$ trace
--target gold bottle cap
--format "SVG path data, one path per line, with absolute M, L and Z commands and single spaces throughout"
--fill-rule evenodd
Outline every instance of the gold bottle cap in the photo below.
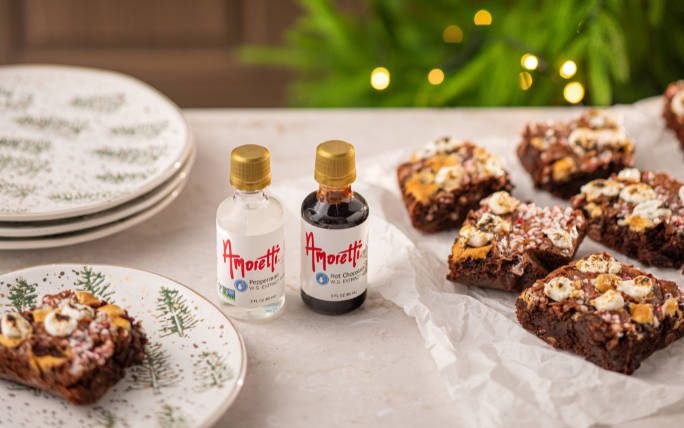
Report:
M 230 183 L 235 189 L 245 191 L 252 191 L 264 189 L 271 184 L 270 163 L 270 154 L 268 150 L 262 146 L 249 144 L 238 147 L 232 151 L 231 155 L 230 178 Z
M 319 184 L 331 187 L 343 187 L 352 183 L 356 180 L 355 157 L 355 149 L 351 144 L 338 140 L 331 140 L 323 143 L 318 146 L 316 151 L 315 170 L 314 178 Z

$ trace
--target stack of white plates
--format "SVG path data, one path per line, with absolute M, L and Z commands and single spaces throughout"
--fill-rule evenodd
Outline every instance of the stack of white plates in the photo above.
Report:
M 187 123 L 178 107 L 155 89 L 129 76 L 107 71 L 63 66 L 0 66 L 0 249 L 25 249 L 63 246 L 101 238 L 133 226 L 157 214 L 172 202 L 184 187 L 195 158 L 195 146 Z

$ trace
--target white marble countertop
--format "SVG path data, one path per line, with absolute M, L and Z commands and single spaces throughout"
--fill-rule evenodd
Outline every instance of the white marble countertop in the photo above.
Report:
M 249 143 L 265 145 L 271 152 L 273 181 L 313 173 L 315 146 L 327 139 L 342 139 L 355 145 L 358 159 L 399 148 L 413 149 L 432 139 L 445 135 L 476 139 L 486 136 L 514 137 L 526 121 L 568 117 L 575 114 L 566 108 L 520 109 L 369 110 L 185 110 L 197 142 L 198 156 L 187 186 L 176 202 L 153 219 L 119 234 L 93 242 L 56 249 L 24 251 L 0 251 L 0 273 L 36 265 L 66 262 L 86 264 L 111 264 L 143 269 L 169 277 L 193 288 L 215 302 L 215 211 L 222 200 L 232 194 L 228 178 L 230 151 L 237 146 Z M 258 427 L 381 426 L 466 426 L 471 415 L 456 412 L 450 404 L 450 399 L 413 318 L 372 290 L 365 304 L 357 311 L 341 317 L 322 316 L 307 309 L 302 302 L 296 285 L 288 285 L 286 309 L 277 319 L 262 323 L 235 322 L 245 340 L 249 359 L 246 382 L 237 400 L 216 426 L 241 428 Z

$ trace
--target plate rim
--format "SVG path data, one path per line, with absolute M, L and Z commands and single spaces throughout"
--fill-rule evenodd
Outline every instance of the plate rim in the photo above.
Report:
M 69 208 L 64 210 L 35 213 L 0 213 L 0 221 L 26 222 L 31 221 L 41 221 L 63 219 L 95 213 L 106 209 L 115 207 L 145 194 L 162 184 L 170 178 L 181 168 L 174 168 L 175 163 L 183 164 L 187 160 L 194 142 L 191 126 L 179 106 L 164 94 L 146 82 L 121 72 L 91 67 L 57 64 L 28 63 L 30 64 L 18 64 L 0 65 L 0 71 L 11 69 L 33 68 L 46 69 L 67 69 L 114 75 L 144 86 L 166 101 L 180 116 L 189 136 L 186 141 L 185 149 L 170 168 L 153 181 L 131 193 L 122 195 L 109 201 L 104 201 L 84 207 Z
M 105 238 L 124 231 L 140 224 L 152 218 L 168 207 L 181 193 L 187 183 L 187 179 L 182 182 L 170 193 L 155 204 L 147 209 L 132 215 L 116 221 L 89 229 L 78 231 L 68 232 L 66 237 L 59 234 L 46 237 L 8 238 L 4 239 L 0 238 L 0 251 L 25 250 L 54 248 L 70 246 Z M 3 244 L 12 243 L 12 242 L 20 244 L 17 246 L 3 246 Z
M 87 263 L 83 264 L 68 262 L 56 263 L 31 266 L 3 273 L 0 273 L 0 276 L 8 275 L 27 270 L 59 266 L 82 266 L 129 269 L 161 277 L 193 292 L 212 306 L 225 318 L 236 333 L 240 342 L 242 359 L 236 386 L 220 408 L 205 424 L 196 426 L 193 428 L 208 428 L 213 426 L 227 411 L 232 406 L 243 386 L 246 378 L 247 366 L 247 352 L 244 339 L 229 316 L 224 313 L 220 308 L 203 295 L 189 287 L 179 282 L 164 275 L 159 274 L 143 269 L 107 264 Z
M 163 193 L 154 196 L 159 198 L 150 205 L 144 208 L 135 210 L 138 206 L 150 201 L 146 199 L 128 209 L 134 211 L 125 215 L 96 224 L 57 232 L 45 232 L 27 235 L 17 234 L 12 235 L 5 232 L 0 231 L 0 240 L 7 239 L 29 239 L 48 238 L 55 235 L 70 233 L 74 233 L 107 225 L 136 215 L 154 207 L 158 203 L 162 201 L 167 197 L 175 190 L 179 189 L 181 184 L 186 183 L 193 168 L 196 160 L 196 148 L 192 149 L 189 159 L 184 163 L 176 174 L 156 188 L 147 193 L 140 196 L 137 198 L 143 198 L 161 188 L 165 188 Z M 92 220 L 90 218 L 79 222 L 72 222 L 55 226 L 51 225 L 40 227 L 33 227 L 27 230 L 48 230 L 56 227 L 81 224 Z M 116 210 L 125 204 L 121 205 L 89 215 L 105 214 L 108 210 Z M 12 222 L 19 226 L 24 225 L 24 222 Z M 179 172 L 186 174 L 184 178 L 179 177 Z M 105 215 L 116 216 L 116 213 L 111 213 Z M 54 221 L 68 220 L 66 219 L 59 219 Z M 174 186 L 173 181 L 177 181 Z M 72 217 L 73 220 L 78 217 Z

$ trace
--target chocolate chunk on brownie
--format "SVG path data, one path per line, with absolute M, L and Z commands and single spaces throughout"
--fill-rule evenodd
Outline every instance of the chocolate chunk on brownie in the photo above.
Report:
M 503 159 L 472 143 L 457 141 L 450 138 L 444 138 L 430 143 L 415 153 L 410 161 L 399 166 L 398 171 L 398 180 L 413 226 L 420 231 L 431 233 L 457 228 L 462 224 L 471 209 L 477 209 L 480 200 L 493 193 L 502 190 L 510 191 L 513 187 Z
M 637 259 L 645 265 L 680 268 L 684 263 L 684 188 L 682 183 L 665 173 L 655 172 L 641 172 L 634 167 L 613 175 L 607 180 L 595 180 L 582 187 L 581 193 L 572 199 L 573 207 L 584 210 L 589 223 L 588 235 L 594 240 L 624 254 Z
M 533 332 L 541 339 L 554 347 L 574 352 L 585 357 L 589 361 L 605 369 L 631 375 L 644 360 L 656 351 L 667 346 L 684 335 L 684 318 L 682 314 L 684 300 L 676 283 L 658 279 L 633 267 L 618 262 L 608 253 L 597 253 L 558 269 L 523 292 L 516 301 L 517 318 L 523 327 Z
M 626 135 L 621 125 L 621 118 L 605 110 L 589 109 L 578 119 L 570 121 L 549 121 L 545 123 L 530 122 L 523 129 L 523 140 L 516 152 L 522 164 L 532 177 L 535 187 L 545 190 L 560 198 L 568 199 L 580 192 L 580 187 L 590 181 L 608 177 L 613 173 L 634 165 L 634 144 Z
M 684 148 L 684 79 L 669 85 L 665 93 L 665 99 L 663 115 L 666 121 L 667 126 L 675 132 L 680 142 L 683 150 Z
M 93 403 L 100 399 L 114 384 L 124 377 L 124 369 L 142 361 L 147 340 L 141 326 L 120 307 L 99 299 L 88 293 L 68 290 L 54 295 L 44 295 L 35 307 L 23 312 L 8 312 L 3 315 L 0 325 L 0 377 L 12 380 L 56 394 L 77 405 Z
M 532 203 L 528 204 L 521 203 L 504 191 L 500 191 L 481 201 L 481 208 L 475 211 L 471 211 L 455 242 L 448 260 L 450 272 L 446 279 L 464 284 L 518 292 L 533 285 L 536 280 L 544 277 L 557 268 L 571 262 L 586 233 L 586 221 L 581 211 L 556 206 L 552 208 L 541 208 Z

